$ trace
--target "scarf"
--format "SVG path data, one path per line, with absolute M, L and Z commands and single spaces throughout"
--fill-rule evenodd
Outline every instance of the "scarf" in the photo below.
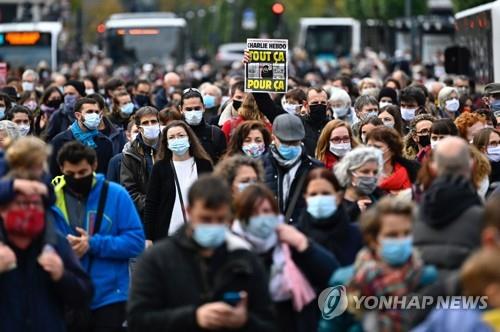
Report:
M 275 160 L 277 161 L 278 165 L 286 170 L 288 170 L 292 168 L 296 165 L 301 161 L 302 154 L 298 154 L 298 156 L 292 160 L 288 160 L 284 159 L 278 151 L 275 145 L 271 143 L 270 148 L 270 150 Z M 302 150 L 303 152 L 303 148 L 302 146 Z
M 396 296 L 400 298 L 416 290 L 421 283 L 421 278 L 424 266 L 420 257 L 416 251 L 413 252 L 412 256 L 405 265 L 393 267 L 380 260 L 370 249 L 364 248 L 359 252 L 354 265 L 354 275 L 348 287 L 348 291 L 359 296 Z M 406 331 L 410 328 L 409 312 L 404 310 L 374 310 L 375 322 L 378 331 Z
M 70 129 L 75 139 L 87 146 L 91 147 L 95 149 L 97 146 L 94 141 L 93 138 L 99 134 L 99 132 L 97 129 L 95 130 L 84 132 L 80 127 L 77 120 L 71 125 Z
M 270 273 L 269 289 L 272 300 L 276 302 L 291 300 L 295 311 L 300 312 L 308 304 L 316 298 L 315 292 L 307 279 L 293 261 L 291 255 L 288 245 L 279 243 L 276 232 L 266 239 L 261 239 L 250 234 L 244 230 L 239 220 L 234 220 L 232 228 L 233 232 L 247 240 L 252 246 L 252 251 L 258 254 L 264 254 L 273 249 L 272 256 L 272 263 Z
M 327 169 L 332 170 L 335 165 L 339 160 L 340 159 L 331 153 L 332 152 L 327 151 L 325 154 L 324 160 L 325 166 Z
M 398 163 L 394 163 L 393 173 L 379 183 L 379 188 L 383 190 L 388 192 L 395 191 L 400 191 L 406 189 L 411 188 L 411 184 L 407 170 L 403 166 Z

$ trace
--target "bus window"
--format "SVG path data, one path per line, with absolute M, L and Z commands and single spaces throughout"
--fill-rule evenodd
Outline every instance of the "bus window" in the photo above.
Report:
M 0 33 L 0 61 L 8 62 L 10 66 L 15 67 L 26 66 L 31 67 L 35 67 L 43 60 L 50 64 L 52 56 L 51 51 L 51 33 L 34 31 L 24 32 L 4 32 Z
M 308 53 L 316 56 L 321 55 L 332 55 L 336 58 L 347 56 L 349 56 L 351 51 L 352 29 L 350 26 L 342 26 L 309 26 L 307 29 L 305 47 Z
M 146 63 L 154 62 L 159 63 L 171 62 L 176 63 L 183 60 L 183 55 L 184 47 L 182 35 L 182 28 L 178 27 L 157 27 L 135 28 L 115 28 L 107 30 L 107 48 L 109 57 L 113 60 L 115 65 L 123 64 Z

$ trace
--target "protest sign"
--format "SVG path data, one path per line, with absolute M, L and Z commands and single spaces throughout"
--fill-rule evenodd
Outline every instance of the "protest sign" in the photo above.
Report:
M 250 58 L 245 67 L 245 92 L 265 92 L 286 93 L 288 80 L 288 40 L 266 39 L 247 39 L 247 48 Z

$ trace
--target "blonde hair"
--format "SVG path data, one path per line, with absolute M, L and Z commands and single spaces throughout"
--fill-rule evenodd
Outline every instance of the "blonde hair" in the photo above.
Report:
M 491 174 L 492 169 L 489 161 L 485 154 L 481 153 L 479 149 L 472 145 L 469 145 L 470 154 L 472 159 L 473 159 L 474 163 L 472 174 L 472 182 L 477 190 L 480 186 L 482 181 Z
M 496 283 L 500 284 L 500 250 L 496 248 L 483 248 L 468 258 L 462 266 L 460 273 L 460 278 L 462 287 L 463 295 L 468 296 L 483 296 L 486 287 L 491 284 Z
M 240 115 L 245 120 L 257 120 L 261 121 L 265 119 L 264 118 L 258 107 L 256 102 L 252 94 L 247 94 L 247 95 L 243 101 L 242 104 L 238 110 L 238 115 Z
M 329 148 L 330 138 L 332 131 L 336 129 L 336 128 L 345 127 L 348 131 L 349 136 L 351 140 L 351 146 L 354 150 L 359 144 L 353 135 L 351 128 L 346 122 L 339 120 L 330 120 L 325 126 L 321 132 L 318 141 L 315 152 L 316 159 L 321 160 L 319 161 L 326 162 L 326 153 Z
M 25 136 L 27 137 L 22 137 L 13 142 L 6 151 L 5 157 L 11 169 L 28 169 L 33 167 L 34 165 L 46 162 L 51 152 L 51 148 L 42 140 L 33 136 Z

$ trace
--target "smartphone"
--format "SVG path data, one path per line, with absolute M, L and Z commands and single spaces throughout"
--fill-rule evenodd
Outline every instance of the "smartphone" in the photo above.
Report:
M 223 295 L 223 301 L 228 304 L 232 306 L 236 306 L 241 300 L 241 296 L 239 292 L 225 292 Z

